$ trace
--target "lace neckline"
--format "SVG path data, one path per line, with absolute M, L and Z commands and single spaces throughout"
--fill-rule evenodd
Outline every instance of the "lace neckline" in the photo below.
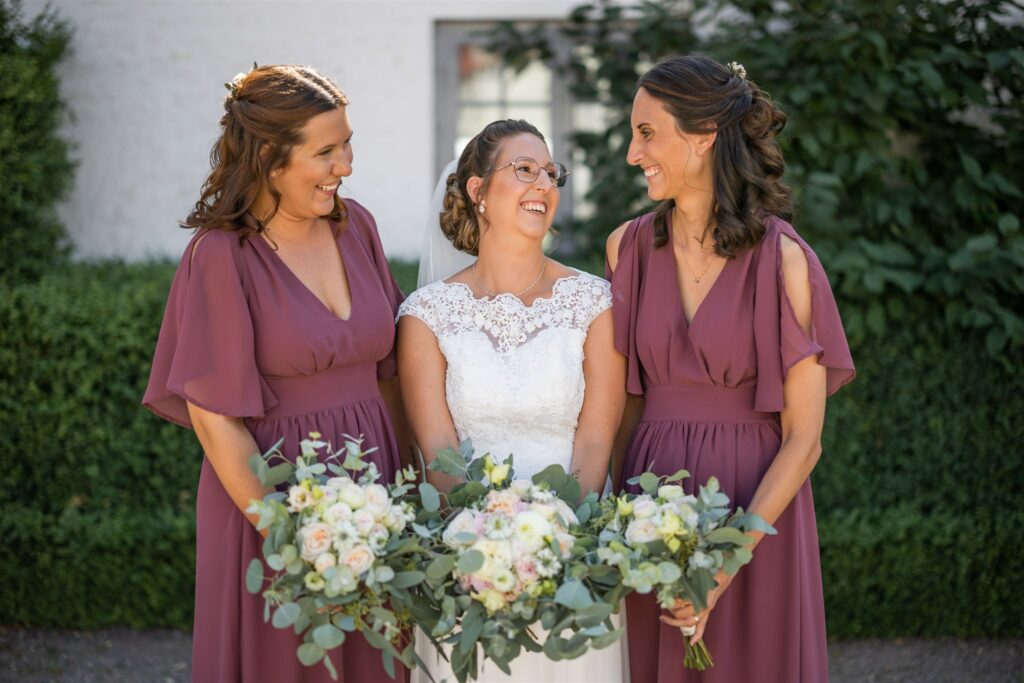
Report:
M 511 299 L 525 309 L 531 309 L 540 302 L 546 302 L 554 300 L 560 292 L 562 286 L 566 281 L 586 278 L 587 274 L 579 271 L 573 274 L 562 276 L 556 279 L 552 286 L 550 296 L 536 296 L 528 306 L 517 296 L 508 292 L 500 293 L 494 296 L 475 297 L 472 289 L 468 284 L 461 282 L 447 282 L 443 280 L 437 281 L 441 286 L 460 288 L 464 290 L 468 298 L 477 304 L 487 305 Z

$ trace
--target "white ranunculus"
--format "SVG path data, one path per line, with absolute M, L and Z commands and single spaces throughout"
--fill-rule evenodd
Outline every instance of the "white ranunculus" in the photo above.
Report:
M 637 519 L 646 519 L 655 515 L 658 511 L 658 506 L 656 502 L 647 497 L 640 497 L 633 502 L 633 516 Z
M 358 545 L 347 551 L 340 559 L 341 563 L 350 568 L 356 576 L 360 575 L 366 571 L 372 566 L 374 559 L 374 555 L 371 549 L 365 545 Z
M 516 515 L 515 520 L 515 535 L 525 543 L 532 551 L 544 544 L 542 539 L 552 533 L 551 525 L 541 514 L 528 509 Z
M 336 566 L 337 562 L 335 555 L 329 552 L 324 552 L 315 559 L 314 566 L 316 571 L 322 574 L 327 569 Z
M 636 519 L 628 524 L 625 534 L 626 540 L 630 543 L 645 543 L 654 541 L 658 539 L 659 535 L 657 527 L 653 521 L 649 519 Z
M 331 529 L 325 524 L 321 523 L 314 523 L 303 527 L 299 531 L 302 540 L 301 557 L 307 561 L 313 561 L 321 554 L 325 552 L 330 548 L 332 537 Z
M 378 484 L 371 484 L 364 489 L 365 504 L 366 509 L 378 517 L 383 516 L 386 512 L 391 502 L 390 496 L 386 488 Z
M 515 575 L 507 569 L 503 569 L 495 572 L 492 583 L 495 589 L 503 593 L 506 593 L 512 590 L 516 582 Z

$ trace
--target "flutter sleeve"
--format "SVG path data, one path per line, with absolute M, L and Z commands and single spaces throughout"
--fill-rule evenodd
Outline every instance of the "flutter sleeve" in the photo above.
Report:
M 349 213 L 349 227 L 360 231 L 362 239 L 367 246 L 392 318 L 396 318 L 400 306 L 405 298 L 390 269 L 379 235 L 375 220 L 368 210 L 354 200 L 346 199 L 345 203 Z M 388 354 L 377 363 L 377 380 L 393 379 L 397 374 L 396 348 L 393 342 Z
M 618 260 L 613 273 L 606 260 L 606 278 L 611 282 L 611 291 L 614 334 L 614 347 L 627 358 L 627 374 L 626 389 L 629 394 L 643 395 L 642 371 L 638 355 L 636 331 L 639 302 L 643 280 L 643 272 L 649 245 L 649 228 L 653 214 L 648 214 L 632 221 L 625 231 L 619 244 Z
M 244 290 L 236 253 L 240 248 L 237 235 L 222 231 L 208 231 L 193 238 L 181 259 L 172 283 L 158 339 L 143 405 L 158 415 L 180 425 L 192 428 L 186 401 L 211 412 L 232 417 L 261 417 L 278 402 L 256 367 L 252 317 Z
M 780 412 L 784 406 L 783 385 L 790 369 L 804 358 L 817 354 L 819 363 L 827 369 L 827 394 L 831 395 L 854 378 L 855 370 L 835 299 L 824 270 L 816 254 L 789 224 L 772 216 L 768 222 L 758 266 L 754 310 L 754 325 L 757 360 L 757 384 L 754 409 L 764 412 Z M 807 334 L 797 318 L 787 295 L 782 265 L 781 240 L 785 234 L 802 248 L 807 259 L 811 299 L 811 335 Z

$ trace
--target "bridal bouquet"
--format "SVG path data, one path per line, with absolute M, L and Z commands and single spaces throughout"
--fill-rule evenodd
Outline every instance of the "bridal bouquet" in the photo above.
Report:
M 489 454 L 474 460 L 471 446 L 466 441 L 459 452 L 449 449 L 441 452 L 429 468 L 466 479 L 448 494 L 449 510 L 441 511 L 438 492 L 429 484 L 420 484 L 422 512 L 414 527 L 431 549 L 425 565 L 426 581 L 418 587 L 417 620 L 442 654 L 450 645 L 451 669 L 460 683 L 476 677 L 481 654 L 508 675 L 510 662 L 524 650 L 545 653 L 554 660 L 579 657 L 590 646 L 605 647 L 622 635 L 609 620 L 614 606 L 601 599 L 601 592 L 572 577 L 580 555 L 575 536 L 582 515 L 587 519 L 597 507 L 597 494 L 591 494 L 574 510 L 580 491 L 578 482 L 557 465 L 547 468 L 530 481 L 513 479 L 512 456 L 498 464 Z M 529 628 L 538 621 L 547 632 L 542 646 Z
M 605 501 L 602 517 L 594 523 L 598 528 L 598 559 L 619 571 L 622 585 L 641 594 L 655 592 L 660 606 L 667 609 L 673 607 L 678 597 L 691 602 L 699 612 L 707 606 L 707 593 L 716 586 L 714 575 L 721 570 L 732 576 L 753 557 L 747 546 L 752 540 L 745 532 L 759 531 L 774 535 L 775 530 L 757 515 L 743 512 L 742 507 L 730 515 L 728 496 L 720 492 L 718 481 L 713 477 L 699 489 L 698 496 L 687 495 L 677 482 L 689 476 L 684 469 L 669 477 L 658 477 L 649 471 L 627 483 L 640 485 L 643 494 L 623 494 Z M 694 633 L 684 628 L 685 667 L 702 670 L 714 664 L 704 641 L 692 646 L 688 639 Z
M 344 643 L 347 633 L 359 630 L 370 644 L 382 650 L 386 671 L 395 678 L 394 658 L 411 667 L 414 660 L 411 642 L 402 647 L 403 631 L 412 625 L 409 589 L 425 579 L 416 567 L 421 548 L 408 526 L 416 516 L 410 504 L 403 500 L 416 476 L 412 470 L 399 472 L 393 485 L 386 487 L 375 482 L 380 477 L 375 465 L 365 461 L 360 439 L 348 437 L 343 449 L 335 452 L 315 433 L 301 443 L 301 454 L 293 465 L 274 447 L 266 455 L 253 454 L 250 464 L 264 486 L 288 483 L 287 491 L 270 493 L 261 501 L 253 501 L 246 512 L 259 515 L 258 529 L 269 531 L 263 546 L 263 561 L 254 557 L 245 576 L 248 591 L 264 595 L 264 618 L 278 628 L 291 628 L 304 639 L 296 654 L 302 663 L 311 667 L 322 660 L 334 680 L 338 677 L 328 652 Z M 275 572 L 269 579 L 264 577 L 264 563 Z M 270 466 L 276 458 L 283 462 Z

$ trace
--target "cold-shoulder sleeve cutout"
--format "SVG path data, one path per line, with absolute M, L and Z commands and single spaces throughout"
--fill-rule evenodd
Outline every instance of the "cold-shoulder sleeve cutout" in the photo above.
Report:
M 237 250 L 248 247 L 239 245 L 237 235 L 224 231 L 209 231 L 193 237 L 180 262 L 172 283 L 159 335 L 148 385 L 143 400 L 143 405 L 161 417 L 191 429 L 192 425 L 185 401 L 211 412 L 232 417 L 263 417 L 266 411 L 277 404 L 277 400 L 256 367 L 253 326 L 237 256 Z
M 614 272 L 606 259 L 606 277 L 611 283 L 612 308 L 614 332 L 614 344 L 617 351 L 627 358 L 627 375 L 626 388 L 628 393 L 641 396 L 644 392 L 641 367 L 638 354 L 636 338 L 637 318 L 643 278 L 643 271 L 651 246 L 651 229 L 654 213 L 649 213 L 630 222 L 622 233 L 618 245 L 618 259 Z
M 774 217 L 768 220 L 758 265 L 754 312 L 757 361 L 757 386 L 754 408 L 764 412 L 780 412 L 783 408 L 783 385 L 790 368 L 805 358 L 816 355 L 820 364 L 826 367 L 827 394 L 831 395 L 855 377 L 855 371 L 837 306 L 824 270 L 816 255 L 788 223 Z M 797 247 L 802 253 L 783 255 L 785 237 L 787 251 Z M 794 300 L 801 311 L 802 317 L 794 307 Z M 787 283 L 786 270 L 791 275 Z
M 390 269 L 373 215 L 360 204 L 351 199 L 346 199 L 345 203 L 349 211 L 349 227 L 360 231 L 361 240 L 367 244 L 385 296 L 392 317 L 396 318 L 400 306 L 405 298 Z M 393 379 L 397 374 L 396 350 L 394 344 L 387 355 L 377 363 L 377 380 Z

